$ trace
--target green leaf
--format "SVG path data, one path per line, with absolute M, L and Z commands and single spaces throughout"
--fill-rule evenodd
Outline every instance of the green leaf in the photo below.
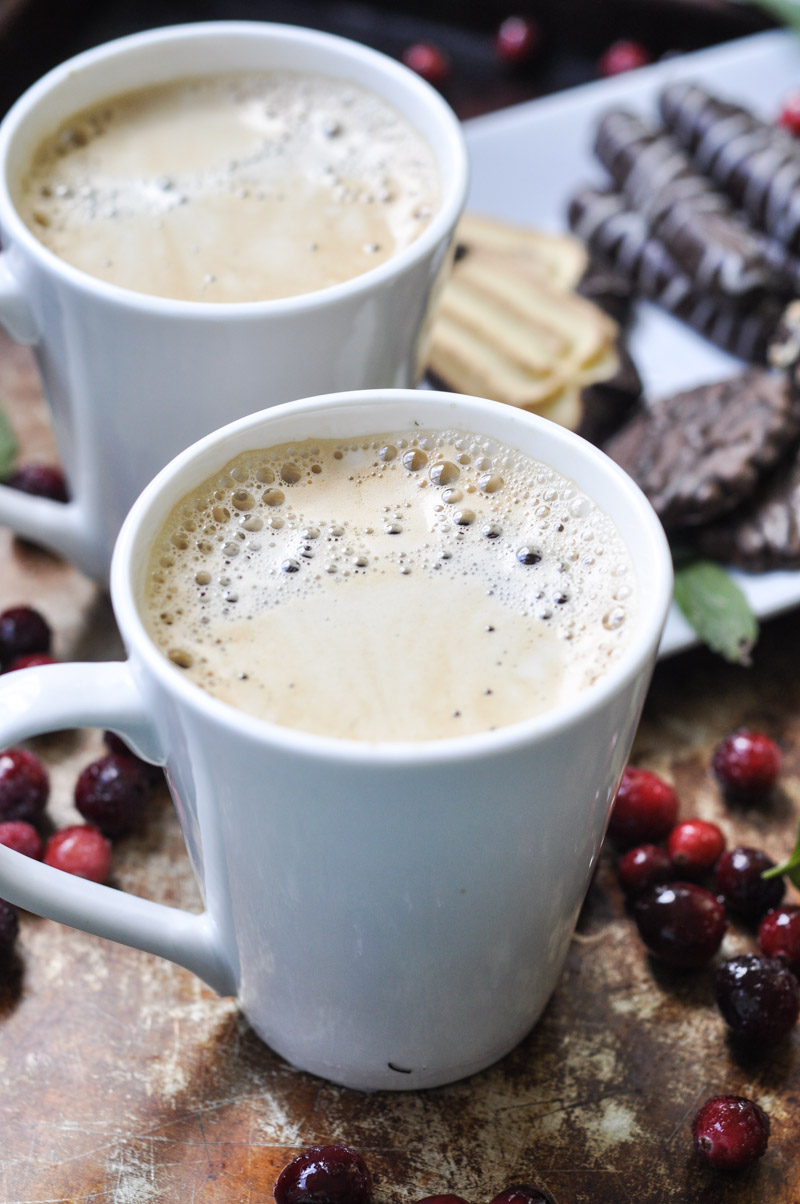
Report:
M 764 880 L 786 875 L 794 885 L 800 889 L 800 824 L 797 839 L 793 851 L 787 861 L 764 871 L 761 876 Z
M 796 0 L 750 0 L 751 4 L 764 10 L 777 20 L 800 31 L 800 3 Z
M 16 458 L 18 449 L 17 440 L 11 427 L 4 415 L 0 410 L 0 481 L 6 480 L 10 474 Z
M 743 593 L 728 572 L 720 566 L 710 561 L 695 560 L 689 563 L 676 565 L 674 595 L 676 603 L 695 632 L 710 648 L 732 663 L 747 664 L 758 637 L 758 624 Z

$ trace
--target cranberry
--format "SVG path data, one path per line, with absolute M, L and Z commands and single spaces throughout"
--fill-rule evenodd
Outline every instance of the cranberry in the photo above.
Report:
M 98 829 L 89 825 L 73 825 L 60 830 L 50 837 L 45 848 L 44 859 L 46 864 L 83 878 L 100 883 L 105 882 L 109 874 L 111 865 L 111 845 Z
M 35 828 L 29 823 L 19 820 L 0 822 L 0 844 L 13 849 L 25 855 L 38 860 L 42 859 L 43 848 L 41 839 Z
M 712 756 L 712 770 L 724 792 L 731 798 L 744 801 L 753 800 L 769 792 L 774 786 L 779 774 L 781 765 L 781 754 L 777 745 L 771 738 L 760 732 L 742 729 L 729 735 L 718 744 Z
M 781 959 L 796 976 L 800 977 L 800 906 L 787 904 L 769 911 L 762 920 L 758 932 L 758 944 L 762 952 L 768 957 Z
M 10 749 L 0 754 L 0 820 L 21 820 L 32 822 L 40 817 L 46 805 L 49 793 L 49 777 L 43 765 L 33 753 L 23 749 Z
M 541 42 L 541 30 L 536 22 L 523 16 L 512 15 L 503 20 L 497 29 L 494 40 L 495 51 L 498 57 L 509 64 L 516 65 L 530 61 L 539 49 Z
M 128 756 L 110 753 L 88 765 L 78 777 L 74 794 L 76 807 L 84 819 L 98 828 L 106 837 L 113 839 L 124 835 L 133 825 L 147 802 L 151 792 L 150 780 L 139 762 Z
M 52 634 L 49 624 L 38 611 L 28 606 L 18 606 L 7 609 L 0 614 L 0 663 L 6 665 L 18 657 L 30 653 L 49 653 L 51 648 Z
M 800 135 L 800 91 L 795 91 L 786 96 L 777 119 L 778 124 L 795 136 Z
M 727 927 L 724 909 L 712 893 L 693 883 L 673 882 L 650 887 L 635 900 L 633 907 L 634 916 L 640 936 L 651 952 L 669 964 L 681 967 L 697 967 L 709 961 L 718 950 Z
M 491 1204 L 555 1204 L 554 1199 L 550 1193 L 544 1189 L 536 1186 L 526 1184 L 507 1188 L 492 1199 Z
M 744 1097 L 733 1095 L 724 1095 L 710 1098 L 697 1113 L 691 1125 L 695 1148 L 710 1166 L 722 1170 L 744 1170 L 766 1152 L 770 1130 L 769 1117 L 758 1104 Z
M 371 1175 L 361 1155 L 354 1150 L 342 1145 L 312 1146 L 294 1159 L 281 1171 L 274 1190 L 276 1204 L 369 1204 L 372 1197 Z
M 671 786 L 649 770 L 628 766 L 624 772 L 612 808 L 608 830 L 609 837 L 619 846 L 624 848 L 646 843 L 655 843 L 666 837 L 676 823 L 679 804 L 677 796 Z
M 51 500 L 64 503 L 70 500 L 64 476 L 60 468 L 40 463 L 30 463 L 17 470 L 6 482 L 10 487 L 35 496 L 45 497 Z
M 32 652 L 17 657 L 8 664 L 5 671 L 9 672 L 32 667 L 57 663 L 57 659 L 48 653 L 42 652 Z
M 735 1035 L 758 1044 L 770 1044 L 782 1038 L 793 1028 L 800 1012 L 800 987 L 797 980 L 782 961 L 754 954 L 742 954 L 722 963 L 714 974 L 714 992 L 717 1004 L 726 1023 Z
M 6 959 L 12 952 L 18 935 L 19 925 L 18 912 L 16 907 L 4 899 L 0 899 L 0 958 Z
M 644 889 L 657 884 L 667 882 L 674 876 L 671 860 L 664 849 L 652 844 L 644 844 L 631 849 L 622 855 L 617 864 L 617 873 L 620 884 L 625 894 L 631 897 L 640 894 Z
M 769 910 L 778 906 L 782 900 L 785 892 L 785 879 L 781 876 L 765 880 L 762 874 L 776 864 L 761 850 L 744 846 L 740 846 L 722 853 L 716 866 L 716 888 L 727 910 L 744 921 L 756 921 Z
M 677 824 L 668 837 L 667 850 L 679 877 L 693 880 L 701 878 L 713 869 L 725 847 L 725 837 L 718 826 L 710 822 L 699 819 L 689 819 Z
M 162 772 L 161 768 L 142 759 L 124 742 L 120 736 L 111 731 L 104 731 L 103 736 L 104 742 L 109 751 L 132 759 L 141 767 L 153 787 L 161 780 Z
M 440 86 L 446 81 L 450 70 L 450 64 L 444 53 L 435 44 L 420 42 L 408 46 L 402 53 L 402 63 L 434 86 Z
M 610 77 L 645 66 L 651 62 L 651 56 L 645 47 L 637 42 L 629 40 L 618 40 L 610 45 L 603 54 L 598 65 L 600 75 L 604 77 Z

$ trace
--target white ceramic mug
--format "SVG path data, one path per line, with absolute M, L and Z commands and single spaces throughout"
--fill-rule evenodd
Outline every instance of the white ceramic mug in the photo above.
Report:
M 454 228 L 466 198 L 467 154 L 459 123 L 437 92 L 398 62 L 353 42 L 312 30 L 255 22 L 213 22 L 155 30 L 120 39 L 75 57 L 47 74 L 16 102 L 0 126 L 0 320 L 14 338 L 33 347 L 50 407 L 56 439 L 72 497 L 66 506 L 0 486 L 0 522 L 68 558 L 91 577 L 106 583 L 113 544 L 125 514 L 143 487 L 168 460 L 198 438 L 226 422 L 271 405 L 322 391 L 415 385 L 422 368 L 433 301 L 446 273 Z M 441 205 L 428 226 L 414 243 L 371 271 L 336 286 L 282 300 L 231 304 L 176 301 L 143 295 L 101 281 L 67 264 L 41 244 L 23 223 L 12 202 L 12 187 L 36 146 L 68 116 L 112 94 L 191 74 L 277 69 L 322 73 L 355 81 L 391 102 L 430 142 L 441 174 Z
M 671 562 L 663 530 L 646 500 L 629 478 L 597 449 L 552 423 L 494 402 L 425 391 L 394 390 L 315 397 L 250 416 L 204 439 L 169 464 L 136 502 L 120 534 L 112 566 L 110 595 L 129 659 L 124 663 L 66 664 L 22 670 L 0 677 L 0 749 L 35 733 L 83 725 L 114 729 L 146 758 L 164 766 L 207 909 L 198 917 L 69 876 L 0 845 L 0 896 L 64 923 L 165 956 L 191 969 L 219 992 L 235 994 L 256 1032 L 294 1065 L 337 1082 L 361 1089 L 414 1088 L 443 1084 L 481 1069 L 511 1049 L 534 1024 L 557 981 L 603 837 L 613 793 L 629 755 L 671 596 Z M 242 451 L 296 440 L 372 434 L 411 427 L 472 431 L 514 446 L 566 473 L 612 517 L 634 558 L 638 612 L 628 647 L 593 687 L 536 718 L 484 734 L 422 743 L 369 743 L 315 736 L 255 719 L 214 698 L 188 680 L 154 647 L 143 625 L 141 608 L 152 540 L 176 501 Z

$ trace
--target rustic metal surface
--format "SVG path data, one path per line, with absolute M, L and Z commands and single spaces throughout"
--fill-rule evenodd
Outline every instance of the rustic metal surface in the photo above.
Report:
M 24 914 L 17 955 L 0 982 L 0 1199 L 7 1204 L 177 1204 L 249 1204 L 270 1199 L 276 1173 L 295 1152 L 313 1142 L 346 1141 L 364 1152 L 377 1178 L 376 1204 L 452 1191 L 480 1204 L 516 1180 L 546 1184 L 560 1204 L 799 1204 L 798 1150 L 800 1032 L 762 1056 L 741 1057 L 729 1044 L 711 996 L 709 971 L 669 972 L 652 963 L 637 940 L 616 884 L 610 854 L 604 854 L 558 989 L 537 1029 L 500 1065 L 466 1082 L 423 1093 L 367 1096 L 331 1086 L 289 1068 L 251 1033 L 230 1000 L 217 998 L 188 973 L 159 960 Z M 658 667 L 634 758 L 675 781 L 685 814 L 716 819 L 733 841 L 760 845 L 781 859 L 793 843 L 800 802 L 800 625 L 793 614 L 766 626 L 751 669 L 732 669 L 700 649 Z M 39 607 L 55 627 L 57 655 L 64 660 L 121 656 L 108 599 L 73 569 L 1 532 L 0 608 L 26 602 Z M 115 847 L 114 886 L 195 910 L 200 903 L 166 789 L 161 786 L 138 830 Z M 688 1122 L 704 1098 L 724 1091 L 754 1096 L 772 1116 L 769 1153 L 751 1172 L 738 1178 L 711 1173 L 693 1155 Z M 711 748 L 722 735 L 740 723 L 756 724 L 778 737 L 786 756 L 781 789 L 763 810 L 734 810 L 724 804 L 708 771 Z M 51 454 L 45 415 L 29 354 L 0 339 L 0 403 L 20 435 L 23 458 Z M 80 768 L 102 751 L 101 732 L 71 732 L 34 742 L 52 775 L 51 819 L 57 825 L 76 820 L 71 791 Z M 733 927 L 722 953 L 754 947 L 753 934 Z

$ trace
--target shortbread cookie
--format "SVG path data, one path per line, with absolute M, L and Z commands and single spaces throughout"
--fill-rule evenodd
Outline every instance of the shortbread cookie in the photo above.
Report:
M 775 465 L 800 432 L 800 410 L 786 373 L 751 366 L 736 377 L 681 392 L 657 402 L 650 409 L 642 409 L 605 444 L 604 450 L 640 484 L 668 531 L 705 523 L 733 510 L 752 494 L 765 473 Z

